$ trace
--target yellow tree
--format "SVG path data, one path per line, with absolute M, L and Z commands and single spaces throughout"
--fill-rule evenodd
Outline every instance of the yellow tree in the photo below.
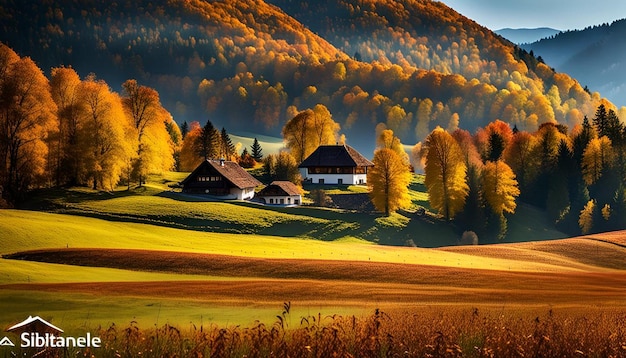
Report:
M 377 210 L 384 212 L 387 216 L 401 208 L 406 208 L 410 206 L 411 200 L 408 194 L 408 187 L 412 176 L 406 163 L 404 158 L 399 155 L 396 151 L 388 148 L 380 148 L 375 151 L 373 160 L 374 166 L 367 174 L 367 181 L 371 200 Z
M 516 199 L 519 195 L 520 191 L 518 187 L 518 183 L 512 170 L 504 161 L 500 160 L 495 162 L 488 161 L 483 168 L 483 194 L 486 201 L 489 205 L 494 213 L 501 216 L 505 213 L 514 213 L 516 208 Z
M 43 185 L 50 179 L 47 164 L 49 144 L 49 138 L 57 129 L 56 106 L 50 95 L 49 83 L 43 73 L 30 58 L 19 58 L 14 52 L 0 43 L 0 112 L 0 196 L 10 202 L 14 203 L 20 199 L 26 190 Z
M 394 134 L 393 130 L 389 129 L 384 129 L 380 134 L 377 139 L 377 147 L 390 149 L 396 152 L 403 161 L 404 164 L 409 165 L 409 157 L 404 148 L 399 138 Z
M 523 190 L 529 184 L 537 173 L 537 169 L 540 163 L 538 156 L 535 155 L 536 147 L 538 145 L 538 141 L 536 137 L 529 133 L 524 131 L 521 131 L 513 135 L 510 143 L 505 150 L 504 155 L 504 160 L 516 174 L 520 186 Z
M 180 171 L 186 172 L 194 170 L 204 159 L 204 158 L 197 155 L 196 149 L 202 133 L 202 128 L 199 122 L 195 121 L 191 122 L 189 131 L 184 138 L 181 146 L 180 153 Z
M 124 112 L 120 97 L 116 94 L 111 92 L 107 84 L 101 80 L 96 80 L 94 76 L 90 76 L 80 84 L 81 100 L 84 104 L 85 108 L 79 132 L 79 140 L 82 151 L 82 177 L 83 181 L 92 185 L 94 189 L 102 189 L 113 190 L 118 183 L 122 173 L 126 169 L 136 147 L 136 137 L 133 130 L 133 125 Z
M 72 184 L 76 184 L 78 180 L 79 155 L 77 151 L 77 136 L 79 125 L 80 114 L 82 109 L 79 99 L 79 88 L 81 81 L 79 76 L 72 68 L 64 67 L 52 68 L 50 82 L 52 98 L 56 103 L 58 108 L 59 132 L 58 140 L 56 142 L 57 147 L 55 160 L 57 185 L 63 182 L 68 182 Z
M 590 233 L 593 226 L 593 220 L 596 203 L 595 200 L 589 200 L 580 213 L 579 220 L 578 222 L 582 233 L 586 234 Z
M 599 138 L 595 138 L 590 141 L 583 153 L 582 162 L 582 166 L 583 178 L 586 184 L 591 185 L 597 182 L 601 177 L 604 171 L 611 163 L 614 155 L 611 141 L 605 136 Z
M 438 127 L 430 133 L 425 142 L 427 149 L 425 169 L 425 183 L 428 191 L 430 204 L 434 208 L 447 219 L 452 219 L 463 208 L 469 189 L 466 179 L 466 172 L 467 168 L 465 163 L 464 156 L 456 140 L 442 128 Z
M 483 178 L 483 195 L 487 203 L 491 208 L 492 212 L 499 218 L 500 223 L 499 238 L 502 239 L 506 235 L 507 229 L 507 220 L 503 213 L 514 213 L 516 206 L 515 200 L 519 196 L 520 192 L 518 187 L 518 183 L 512 170 L 504 161 L 500 160 L 494 162 L 488 161 L 485 165 L 482 172 Z
M 139 85 L 135 79 L 129 79 L 122 85 L 125 96 L 122 100 L 126 114 L 132 121 L 137 136 L 136 140 L 137 144 L 136 155 L 133 165 L 135 175 L 141 186 L 146 175 L 150 173 L 160 172 L 171 169 L 173 165 L 173 144 L 170 139 L 166 124 L 172 116 L 162 107 L 157 91 L 148 87 Z
M 319 104 L 312 109 L 308 109 L 299 113 L 285 124 L 283 128 L 282 133 L 286 146 L 294 157 L 300 163 L 314 151 L 319 146 L 333 144 L 337 142 L 338 132 L 340 128 L 339 124 L 334 121 L 330 113 L 325 106 Z

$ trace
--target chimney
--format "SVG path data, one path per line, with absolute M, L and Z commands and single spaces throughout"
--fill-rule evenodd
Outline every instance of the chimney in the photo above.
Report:
M 220 166 L 222 166 L 223 168 L 225 161 L 225 159 L 224 158 L 220 158 L 219 162 L 220 160 Z

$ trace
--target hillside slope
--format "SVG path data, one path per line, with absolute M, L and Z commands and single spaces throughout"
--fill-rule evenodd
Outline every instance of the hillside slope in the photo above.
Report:
M 601 96 L 587 94 L 580 85 L 566 75 L 558 74 L 510 43 L 438 2 L 409 0 L 366 2 L 356 6 L 343 2 L 271 1 L 279 7 L 257 0 L 217 2 L 171 0 L 110 2 L 61 0 L 53 3 L 11 0 L 3 3 L 0 9 L 0 39 L 23 55 L 31 56 L 44 69 L 64 64 L 73 66 L 84 76 L 93 71 L 116 89 L 126 78 L 135 78 L 159 91 L 164 104 L 178 122 L 211 119 L 217 126 L 226 126 L 230 132 L 246 131 L 277 136 L 284 122 L 298 111 L 320 103 L 327 106 L 346 134 L 350 143 L 367 153 L 373 148 L 374 127 L 381 122 L 400 133 L 405 143 L 415 143 L 436 126 L 473 129 L 497 118 L 516 124 L 519 128 L 533 130 L 542 122 L 559 121 L 572 125 L 593 114 Z
M 626 104 L 626 92 L 625 88 L 626 82 L 626 66 L 621 55 L 626 52 L 626 19 L 607 24 L 590 27 L 583 30 L 567 31 L 537 42 L 522 46 L 528 50 L 533 50 L 535 54 L 543 57 L 548 63 L 559 71 L 566 72 L 575 78 L 581 83 L 594 91 L 599 91 L 613 102 L 620 106 Z

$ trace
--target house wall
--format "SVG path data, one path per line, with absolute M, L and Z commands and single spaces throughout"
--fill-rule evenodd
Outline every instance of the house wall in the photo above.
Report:
M 308 174 L 306 168 L 303 168 L 305 175 L 302 177 L 310 181 L 314 184 L 318 184 L 320 179 L 323 179 L 324 184 L 338 184 L 340 179 L 342 179 L 343 184 L 350 185 L 363 184 L 367 183 L 367 174 Z
M 299 205 L 302 203 L 301 195 L 293 195 L 291 196 L 265 196 L 261 198 L 265 200 L 265 204 L 276 205 Z M 281 204 L 281 198 L 284 202 Z
M 253 198 L 255 194 L 254 188 L 244 188 L 246 189 L 231 188 L 230 192 L 232 197 L 233 195 L 235 199 L 240 200 L 249 200 Z

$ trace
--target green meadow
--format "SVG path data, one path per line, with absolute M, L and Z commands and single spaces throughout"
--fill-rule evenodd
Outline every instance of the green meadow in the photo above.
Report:
M 147 328 L 169 323 L 180 327 L 250 325 L 257 321 L 272 323 L 284 301 L 293 301 L 292 320 L 318 314 L 367 315 L 379 307 L 401 311 L 428 306 L 494 306 L 502 292 L 515 298 L 512 305 L 521 305 L 534 297 L 537 305 L 569 305 L 578 298 L 565 295 L 563 300 L 553 301 L 554 292 L 566 293 L 571 284 L 592 285 L 586 273 L 605 275 L 619 268 L 620 247 L 584 239 L 586 253 L 601 249 L 605 257 L 615 258 L 608 264 L 602 264 L 595 258 L 581 255 L 565 240 L 552 241 L 551 250 L 529 244 L 470 247 L 456 247 L 459 235 L 450 225 L 441 225 L 431 213 L 417 215 L 418 207 L 428 208 L 422 177 L 416 176 L 410 187 L 414 207 L 388 217 L 372 212 L 306 206 L 293 208 L 266 207 L 247 202 L 213 202 L 180 193 L 173 185 L 185 177 L 183 172 L 151 177 L 147 186 L 108 193 L 82 188 L 56 189 L 39 192 L 25 206 L 30 210 L 2 210 L 0 217 L 0 300 L 0 323 L 16 322 L 30 315 L 39 315 L 70 329 L 95 329 L 112 325 L 126 326 L 132 321 Z M 551 228 L 537 209 L 521 206 L 509 223 L 512 241 L 561 238 L 563 234 Z M 529 277 L 536 277 L 547 285 L 555 280 L 554 273 L 562 276 L 563 285 L 548 295 L 519 284 Z M 363 195 L 367 188 L 358 186 L 327 187 L 328 195 Z M 8 258 L 12 253 L 37 251 L 41 257 Z M 604 302 L 614 302 L 614 291 L 608 291 Z M 64 252 L 73 254 L 63 260 L 55 257 Z M 406 247 L 409 241 L 420 247 Z

